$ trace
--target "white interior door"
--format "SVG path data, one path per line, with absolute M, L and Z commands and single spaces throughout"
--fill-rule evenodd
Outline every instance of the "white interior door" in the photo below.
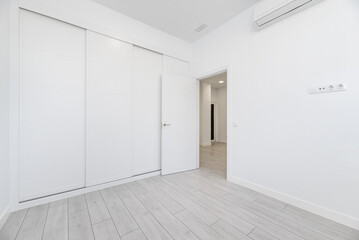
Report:
M 87 102 L 86 106 L 87 112 L 87 126 L 86 131 L 87 135 L 86 148 L 86 186 L 91 186 L 132 176 L 132 59 L 133 45 L 87 30 Z
M 183 76 L 164 74 L 162 80 L 162 175 L 174 173 L 198 168 L 198 160 L 196 155 L 197 151 L 197 132 L 196 128 L 197 116 L 197 82 L 192 78 Z
M 21 80 L 21 93 L 20 97 L 21 105 L 20 113 L 21 117 L 20 144 L 20 200 L 24 201 L 62 192 L 84 187 L 85 183 L 85 30 L 29 11 L 21 10 L 20 14 Z

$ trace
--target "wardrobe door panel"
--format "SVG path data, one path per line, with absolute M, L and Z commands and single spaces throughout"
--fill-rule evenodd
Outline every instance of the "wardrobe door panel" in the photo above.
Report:
M 86 166 L 86 185 L 91 186 L 132 176 L 132 55 L 133 45 L 102 35 L 87 30 L 87 117 Z
M 182 76 L 190 76 L 190 65 L 188 62 L 171 57 L 165 55 L 163 58 L 163 72 L 164 74 L 168 74 Z
M 133 63 L 134 105 L 134 112 L 133 147 L 133 159 L 134 175 L 160 170 L 161 166 L 161 87 L 162 65 L 163 55 L 152 51 L 134 46 Z
M 32 12 L 20 10 L 20 64 L 21 68 L 20 119 L 20 200 L 24 201 L 84 187 L 85 183 L 85 44 L 85 30 Z

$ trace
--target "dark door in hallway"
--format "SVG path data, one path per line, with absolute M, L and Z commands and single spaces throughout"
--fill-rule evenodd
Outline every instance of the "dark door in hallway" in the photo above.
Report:
M 214 104 L 211 104 L 211 140 L 214 140 Z

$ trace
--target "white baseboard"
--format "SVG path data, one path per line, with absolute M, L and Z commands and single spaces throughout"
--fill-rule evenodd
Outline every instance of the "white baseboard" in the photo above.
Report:
M 346 215 L 320 206 L 304 200 L 282 193 L 266 187 L 250 182 L 246 180 L 233 177 L 230 176 L 226 179 L 229 181 L 258 192 L 297 207 L 328 219 L 358 230 L 359 230 L 359 219 L 351 217 Z
M 5 224 L 6 220 L 7 221 L 9 214 L 8 214 L 10 210 L 10 203 L 0 215 L 0 229 L 2 229 L 2 228 Z
M 64 199 L 95 191 L 102 189 L 107 188 L 126 183 L 135 181 L 154 176 L 160 175 L 162 171 L 156 171 L 154 172 L 148 173 L 127 178 L 116 181 L 106 183 L 94 186 L 84 188 L 54 195 L 20 203 L 14 203 L 14 204 L 11 209 L 12 212 L 40 205 L 49 203 L 55 201 Z

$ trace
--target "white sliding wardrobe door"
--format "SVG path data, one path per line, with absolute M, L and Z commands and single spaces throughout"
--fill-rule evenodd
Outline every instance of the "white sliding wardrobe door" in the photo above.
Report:
M 85 30 L 68 24 L 27 11 L 21 9 L 20 14 L 21 80 L 21 108 L 20 113 L 21 121 L 20 140 L 21 155 L 20 170 L 20 200 L 24 201 L 62 192 L 84 187 L 85 183 Z
M 190 76 L 190 64 L 187 62 L 174 58 L 164 55 L 163 58 L 163 73 L 166 74 L 181 76 L 186 77 L 186 76 Z
M 161 124 L 161 87 L 162 63 L 163 55 L 158 53 L 134 46 L 133 65 L 134 97 L 134 112 L 133 147 L 133 166 L 135 175 L 153 171 L 160 170 L 161 166 Z
M 86 173 L 86 185 L 91 186 L 132 176 L 132 68 L 132 59 L 133 45 L 102 35 L 87 30 L 87 118 Z

